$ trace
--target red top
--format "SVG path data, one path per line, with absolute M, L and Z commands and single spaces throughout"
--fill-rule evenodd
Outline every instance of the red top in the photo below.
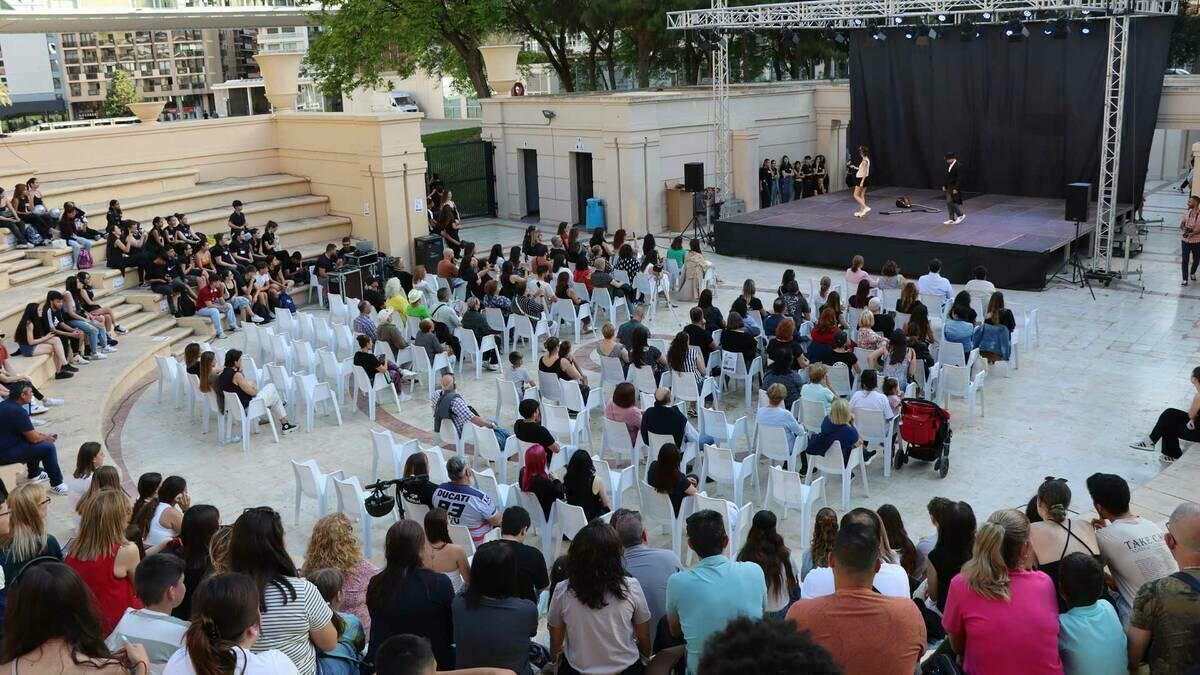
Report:
M 822 344 L 833 345 L 835 335 L 842 330 L 840 327 L 836 327 L 831 331 L 824 331 L 814 325 L 811 335 L 811 339 L 814 344 Z
M 574 272 L 574 281 L 584 284 L 590 294 L 593 290 L 593 285 L 590 278 L 591 270 L 584 270 L 576 269 Z
M 215 301 L 223 301 L 223 295 L 210 285 L 200 289 L 198 293 L 196 302 L 197 308 L 203 308 L 207 307 Z
M 141 609 L 143 605 L 135 594 L 131 575 L 118 579 L 114 574 L 115 558 L 120 545 L 114 544 L 108 555 L 89 561 L 83 561 L 71 555 L 66 556 L 64 562 L 78 573 L 84 583 L 90 590 L 95 600 L 97 612 L 101 619 L 103 634 L 108 635 L 113 631 L 127 608 Z

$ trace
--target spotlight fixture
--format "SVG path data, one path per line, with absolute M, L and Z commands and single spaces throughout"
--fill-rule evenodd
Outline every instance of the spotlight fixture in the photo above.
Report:
M 1085 22 L 1080 28 L 1080 34 L 1086 36 L 1090 36 L 1093 32 L 1090 22 Z
M 960 39 L 964 42 L 969 42 L 981 36 L 977 31 L 972 21 L 965 19 L 960 26 Z
M 939 34 L 937 30 L 931 26 L 923 26 L 923 37 L 926 37 L 931 40 L 934 40 L 938 38 Z
M 903 23 L 903 19 L 904 18 L 896 16 L 898 17 L 894 17 L 893 22 L 894 24 L 899 25 Z
M 1012 19 L 1005 24 L 1006 26 L 1004 33 L 1009 42 L 1020 42 L 1028 38 L 1030 34 L 1028 28 L 1023 25 L 1018 19 Z
M 1027 19 L 1032 18 L 1034 13 L 1030 10 L 1024 10 L 1023 12 L 1023 16 Z
M 988 11 L 986 11 L 982 13 L 982 18 L 989 21 L 991 20 L 993 16 L 992 12 Z
M 847 42 L 847 37 L 843 33 L 839 31 L 834 33 L 832 38 L 834 43 L 838 45 L 845 45 Z
M 1083 16 L 1087 16 L 1090 15 L 1091 11 L 1090 9 L 1084 9 L 1080 11 Z
M 1043 28 L 1043 34 L 1054 39 L 1061 40 L 1066 39 L 1070 31 L 1069 24 L 1065 18 L 1061 17 L 1052 22 L 1047 22 Z
M 877 41 L 886 41 L 887 37 L 886 33 L 882 29 L 878 29 L 872 36 L 873 39 Z
M 904 37 L 910 40 L 916 38 L 916 31 L 912 26 L 904 27 L 903 33 Z
M 938 14 L 937 18 L 939 22 L 940 22 L 944 23 L 948 21 L 949 16 L 943 13 L 944 14 Z
M 864 21 L 860 18 L 855 18 L 852 23 L 856 26 L 862 26 Z

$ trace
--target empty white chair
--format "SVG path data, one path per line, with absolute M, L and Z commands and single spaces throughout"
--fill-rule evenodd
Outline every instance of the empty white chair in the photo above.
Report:
M 186 364 L 181 360 L 172 359 L 176 371 L 175 378 L 175 385 L 173 388 L 173 402 L 176 408 L 184 406 L 190 416 L 194 416 L 194 399 L 193 390 L 189 382 L 189 375 Z
M 328 349 L 322 348 L 316 352 L 323 369 L 323 377 L 329 382 L 338 401 L 343 405 L 350 400 L 351 385 L 353 372 L 353 363 L 351 359 L 340 360 Z
M 964 348 L 962 344 L 957 342 L 942 341 L 939 346 L 936 362 L 944 365 L 957 366 L 963 366 L 967 363 Z
M 229 438 L 232 432 L 232 426 L 235 421 L 240 423 L 242 447 L 244 451 L 248 450 L 250 433 L 258 433 L 258 419 L 265 417 L 274 439 L 275 444 L 279 442 L 278 431 L 275 425 L 275 421 L 269 408 L 257 397 L 252 399 L 248 407 L 243 408 L 239 398 L 235 393 L 225 391 L 224 396 L 225 415 L 225 438 Z
M 379 480 L 378 468 L 381 457 L 392 457 L 400 447 L 393 439 L 391 432 L 385 429 L 371 429 L 373 457 L 370 477 L 373 482 Z M 404 457 L 396 465 L 396 478 L 401 478 Z
M 745 391 L 745 408 L 750 409 L 755 376 L 761 383 L 762 369 L 762 356 L 756 357 L 747 369 L 745 361 L 740 353 L 721 350 L 721 377 L 726 380 L 742 381 Z
M 359 393 L 365 393 L 367 398 L 368 415 L 370 420 L 374 422 L 376 415 L 376 407 L 378 403 L 378 392 L 390 390 L 399 413 L 400 403 L 399 397 L 392 383 L 381 373 L 373 373 L 373 380 L 362 367 L 352 364 L 355 392 L 355 401 Z
M 391 454 L 395 478 L 401 478 L 404 474 L 404 468 L 409 458 L 414 455 L 422 452 L 419 444 L 416 439 L 411 439 L 400 443 L 396 443 L 391 439 L 389 433 L 389 440 L 391 443 Z
M 481 459 L 488 463 L 495 463 L 499 474 L 500 483 L 508 483 L 508 460 L 519 453 L 518 445 L 514 443 L 507 443 L 505 448 L 500 448 L 495 432 L 491 429 L 470 423 L 470 429 L 473 434 L 472 438 L 474 449 L 474 457 Z M 453 427 L 451 422 L 447 421 L 442 423 L 443 428 L 448 424 Z
M 472 330 L 459 327 L 455 332 L 460 341 L 461 347 L 461 357 L 459 361 L 459 372 L 461 372 L 464 363 L 469 358 L 474 361 L 476 379 L 480 379 L 484 353 L 494 352 L 499 360 L 500 355 L 495 336 L 485 335 L 481 341 L 477 340 L 475 334 Z
M 556 501 L 552 509 L 552 533 L 551 538 L 553 542 L 553 552 L 550 560 L 554 560 L 559 556 L 564 538 L 572 540 L 581 529 L 588 524 L 585 512 L 582 507 L 571 505 L 561 499 Z
M 606 455 L 607 450 L 611 449 L 617 457 L 627 457 L 632 467 L 638 467 L 639 459 L 635 444 L 630 437 L 625 423 L 602 417 L 603 431 L 601 453 L 602 457 Z
M 786 462 L 789 469 L 795 470 L 798 461 L 797 457 L 803 450 L 807 440 L 806 435 L 796 438 L 794 444 L 789 445 L 786 430 L 782 427 L 759 425 L 755 432 L 753 457 L 755 469 L 753 473 L 756 489 L 761 493 L 757 467 L 757 462 L 762 458 L 767 459 L 770 466 L 776 462 Z
M 317 375 L 320 368 L 319 360 L 313 347 L 309 342 L 301 340 L 292 342 L 294 365 L 294 373 L 306 372 Z
M 317 318 L 314 324 L 314 346 L 317 350 L 326 349 L 332 353 L 336 353 L 337 349 L 336 341 L 332 327 L 325 318 Z
M 337 399 L 329 383 L 318 381 L 316 375 L 311 373 L 302 373 L 293 377 L 294 391 L 298 394 L 297 398 L 305 413 L 306 432 L 312 433 L 313 429 L 315 409 L 317 405 L 324 402 L 327 416 L 330 410 L 335 416 L 338 426 L 342 426 L 342 419 Z
M 636 485 L 636 466 L 627 466 L 620 470 L 612 469 L 608 461 L 593 454 L 592 458 L 595 465 L 596 476 L 600 477 L 610 498 L 613 510 L 621 508 L 623 490 Z
M 865 492 L 869 497 L 869 491 L 866 473 L 866 468 L 863 462 L 861 446 L 854 448 L 847 463 L 839 441 L 834 441 L 824 455 L 808 455 L 808 468 L 805 478 L 806 484 L 813 485 L 813 473 L 818 470 L 825 476 L 840 476 L 842 487 L 842 511 L 848 510 L 852 477 L 856 475 L 860 477 Z
M 329 292 L 327 294 L 330 318 L 331 324 L 344 324 L 344 303 L 341 295 Z
M 318 276 L 315 271 L 316 266 L 309 266 L 309 277 L 308 302 L 311 303 L 314 290 L 317 296 L 318 305 L 325 306 L 324 297 L 326 290 L 321 284 Z
M 704 455 L 705 459 L 700 477 L 700 485 L 707 485 L 707 479 L 713 479 L 718 484 L 733 484 L 734 503 L 741 503 L 744 492 L 743 488 L 745 483 L 755 471 L 755 465 L 756 455 L 748 455 L 741 460 L 736 460 L 733 451 L 727 448 L 708 445 L 704 447 Z
M 507 323 L 513 334 L 512 341 L 512 349 L 517 349 L 517 343 L 521 340 L 528 340 L 530 348 L 531 360 L 536 360 L 538 345 L 542 336 L 549 335 L 548 326 L 544 320 L 533 321 L 530 317 L 516 314 L 511 314 Z
M 620 359 L 616 357 L 606 357 L 597 353 L 596 355 L 599 359 L 601 367 L 601 381 L 600 385 L 601 389 L 611 386 L 615 386 L 623 382 L 627 381 L 623 365 Z
M 569 445 L 578 445 L 580 436 L 590 442 L 590 433 L 586 423 L 587 417 L 583 417 L 574 419 L 570 417 L 569 412 L 566 406 L 560 406 L 547 403 L 541 406 L 543 421 L 547 430 L 556 437 L 566 437 Z
M 986 376 L 986 371 L 982 370 L 975 374 L 973 378 L 969 375 L 971 370 L 969 366 L 941 366 L 939 378 L 938 394 L 942 407 L 947 407 L 949 397 L 958 397 L 966 399 L 968 403 L 968 425 L 973 424 L 975 415 L 975 401 L 978 396 L 980 406 L 981 416 L 986 416 L 983 387 Z
M 482 492 L 490 497 L 496 505 L 498 510 L 502 511 L 510 505 L 510 499 L 515 500 L 515 495 L 518 490 L 517 484 L 507 484 L 502 481 L 498 481 L 492 470 L 489 468 L 473 472 L 477 488 Z
M 893 437 L 895 426 L 893 421 L 886 419 L 882 411 L 876 409 L 857 407 L 853 410 L 854 418 L 854 425 L 860 437 L 870 450 L 872 444 L 881 445 L 884 453 L 884 476 L 887 477 L 891 474 Z
M 404 519 L 412 521 L 423 527 L 425 518 L 431 509 L 423 504 L 417 503 L 411 503 L 406 501 L 403 505 L 404 515 Z
M 219 394 L 215 389 L 205 393 L 198 391 L 198 380 L 197 383 L 197 392 L 200 398 L 202 418 L 202 434 L 208 434 L 210 419 L 215 415 L 218 438 L 218 443 L 222 445 L 226 442 L 226 424 L 225 415 L 219 398 Z
M 279 328 L 289 335 L 294 340 L 299 340 L 301 337 L 301 331 L 300 326 L 296 318 L 288 308 L 280 307 L 274 311 Z
M 551 524 L 545 513 L 537 496 L 531 492 L 517 491 L 518 504 L 528 512 L 531 522 L 530 529 L 537 533 L 541 550 L 544 558 L 550 560 Z
M 746 416 L 739 417 L 732 424 L 728 422 L 725 412 L 704 407 L 700 411 L 700 433 L 712 436 L 716 444 L 731 449 L 736 453 L 739 438 L 745 441 L 746 448 L 749 449 L 751 442 L 748 426 L 748 420 Z
M 539 394 L 543 400 L 555 403 L 560 403 L 563 396 L 560 381 L 556 374 L 543 371 L 539 369 L 537 373 Z
M 337 479 L 331 479 L 334 486 L 337 499 L 337 510 L 345 515 L 353 523 L 361 523 L 363 532 L 363 548 L 364 556 L 370 558 L 372 551 L 372 518 L 365 509 L 364 501 L 367 496 L 363 490 L 357 477 L 353 476 L 343 480 Z M 398 519 L 394 510 L 391 515 L 394 519 Z
M 505 405 L 511 405 L 515 415 L 519 409 L 520 402 L 522 399 L 518 389 L 517 383 L 506 379 L 496 379 L 496 386 L 497 391 L 496 398 L 496 410 L 494 419 L 499 420 L 503 419 L 502 412 Z
M 944 306 L 946 303 L 940 295 L 928 294 L 919 294 L 919 301 L 928 308 L 930 318 L 932 319 L 945 316 Z
M 344 473 L 339 470 L 327 474 L 321 472 L 315 459 L 310 459 L 303 462 L 291 461 L 296 483 L 295 490 L 295 504 L 294 523 L 298 526 L 302 497 L 308 496 L 316 500 L 318 508 L 318 517 L 324 517 L 326 513 L 326 500 L 330 479 L 335 478 L 340 480 L 345 478 Z
M 337 324 L 333 327 L 336 341 L 336 349 L 334 350 L 339 356 L 350 357 L 358 350 L 357 341 L 348 324 Z
M 263 357 L 264 351 L 269 352 L 270 348 L 269 344 L 263 344 L 270 339 L 264 336 L 264 331 L 257 325 L 246 321 L 242 327 L 245 335 L 244 350 L 244 354 L 259 358 Z
M 709 396 L 713 396 L 715 406 L 718 402 L 718 391 L 713 378 L 704 376 L 702 383 L 698 384 L 695 375 L 689 372 L 683 372 L 671 371 L 671 388 L 673 400 L 691 402 L 695 404 L 697 409 L 703 408 L 705 399 Z
M 307 312 L 300 312 L 295 316 L 299 325 L 300 337 L 300 341 L 305 342 L 315 342 L 315 325 L 312 314 Z
M 429 466 L 429 480 L 439 485 L 449 481 L 446 469 L 446 459 L 440 447 L 432 447 L 430 448 L 421 448 L 420 451 L 426 455 L 427 462 Z
M 584 430 L 586 437 L 590 440 L 590 425 L 591 415 L 594 410 L 600 409 L 601 394 L 598 390 L 590 389 L 585 400 L 582 392 L 582 388 L 579 382 L 568 380 L 559 380 L 562 396 L 562 404 L 570 411 L 577 413 L 576 419 Z
M 800 549 L 807 549 L 810 543 L 813 520 L 813 507 L 819 498 L 823 499 L 825 477 L 817 477 L 811 485 L 806 485 L 798 472 L 786 470 L 781 467 L 771 466 L 769 470 L 767 491 L 763 503 L 763 508 L 768 510 L 772 509 L 772 502 L 779 507 L 783 519 L 787 518 L 789 509 L 800 509 L 801 534 Z
M 579 344 L 582 325 L 585 319 L 591 320 L 590 305 L 585 303 L 577 306 L 571 299 L 556 302 L 552 305 L 548 314 L 552 322 L 570 325 L 574 328 L 575 343 Z M 594 333 L 594 323 L 589 325 L 590 330 Z
M 160 405 L 163 401 L 163 396 L 164 388 L 172 392 L 175 397 L 174 405 L 178 407 L 179 398 L 176 390 L 177 374 L 177 369 L 175 364 L 176 358 L 169 356 L 156 356 L 155 359 L 158 366 L 158 375 L 157 400 Z
M 495 307 L 488 307 L 483 310 L 484 315 L 490 329 L 501 333 L 503 343 L 502 347 L 505 354 L 509 353 L 510 349 L 510 329 L 505 322 L 502 310 Z
M 431 364 L 427 351 L 422 348 L 412 348 L 414 370 L 419 378 L 425 378 L 427 386 L 427 397 L 432 398 L 436 383 L 443 371 L 452 371 L 452 364 L 444 352 L 438 353 Z
M 623 299 L 614 302 L 611 293 L 606 289 L 595 289 L 592 294 L 592 303 L 596 317 L 596 321 L 600 321 L 600 314 L 603 313 L 607 316 L 606 320 L 616 326 L 629 320 L 629 312 L 627 303 Z
M 465 526 L 452 524 L 449 527 L 449 531 L 451 542 L 458 545 L 464 549 L 468 558 L 473 557 L 476 551 L 476 546 L 469 529 Z
M 851 378 L 849 369 L 845 363 L 839 362 L 830 367 L 828 371 L 829 384 L 833 391 L 840 396 L 845 397 L 849 397 L 852 392 Z
M 648 366 L 630 366 L 629 373 L 629 381 L 633 383 L 637 388 L 639 392 L 653 395 L 659 386 L 655 378 L 653 369 Z

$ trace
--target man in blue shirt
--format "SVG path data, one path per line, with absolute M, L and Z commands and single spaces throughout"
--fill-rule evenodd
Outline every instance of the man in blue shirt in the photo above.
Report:
M 793 449 L 796 438 L 804 435 L 805 431 L 792 414 L 784 405 L 787 394 L 787 388 L 782 384 L 776 383 L 770 385 L 767 389 L 768 407 L 759 408 L 756 415 L 756 428 L 760 426 L 783 427 L 786 432 L 789 449 Z
M 54 443 L 57 439 L 57 434 L 49 435 L 35 431 L 27 409 L 34 396 L 29 382 L 18 381 L 8 384 L 9 396 L 0 405 L 0 464 L 24 463 L 27 467 L 27 476 L 32 481 L 50 480 L 51 486 L 50 493 L 56 495 L 67 495 L 68 489 L 58 463 L 57 450 Z
M 722 554 L 729 541 L 722 515 L 706 508 L 689 516 L 686 522 L 688 546 L 702 559 L 694 568 L 673 574 L 667 582 L 667 616 L 671 633 L 686 640 L 688 673 L 696 673 L 709 636 L 724 629 L 729 620 L 743 616 L 757 619 L 763 616 L 767 594 L 763 569 L 753 562 L 736 562 Z
M 455 454 L 446 461 L 446 469 L 449 481 L 439 486 L 434 492 L 432 498 L 433 506 L 447 511 L 451 524 L 467 526 L 474 543 L 479 544 L 490 531 L 502 523 L 502 515 L 489 497 L 484 493 L 471 486 L 472 480 L 472 472 L 464 457 Z

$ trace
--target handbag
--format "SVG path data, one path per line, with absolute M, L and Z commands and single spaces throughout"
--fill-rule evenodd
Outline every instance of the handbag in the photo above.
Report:
M 89 248 L 82 248 L 77 257 L 77 268 L 80 270 L 85 270 L 90 269 L 94 266 L 94 261 Z

